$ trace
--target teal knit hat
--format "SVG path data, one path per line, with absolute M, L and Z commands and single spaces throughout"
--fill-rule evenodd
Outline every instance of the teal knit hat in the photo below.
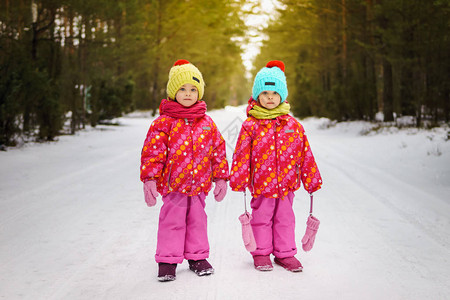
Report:
M 285 72 L 284 74 L 285 67 L 283 61 L 269 61 L 266 66 L 259 71 L 255 77 L 252 92 L 252 97 L 256 100 L 261 92 L 266 91 L 276 91 L 280 95 L 282 104 L 286 100 L 288 93 Z

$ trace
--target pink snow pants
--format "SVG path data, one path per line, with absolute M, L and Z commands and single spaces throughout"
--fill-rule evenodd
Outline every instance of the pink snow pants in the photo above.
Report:
M 206 259 L 209 255 L 209 246 L 207 234 L 207 216 L 205 210 L 205 194 L 202 193 L 196 196 L 188 196 L 184 194 L 176 192 L 171 193 L 162 197 L 164 203 L 160 210 L 156 253 L 155 257 L 156 263 L 182 263 L 183 259 L 194 260 Z
M 272 253 L 279 258 L 293 257 L 297 252 L 295 240 L 295 216 L 292 208 L 294 195 L 291 191 L 285 198 L 268 198 L 261 196 L 252 199 L 251 203 L 253 220 L 252 218 L 251 223 L 257 246 L 257 249 L 250 254 L 254 255 L 268 255 Z

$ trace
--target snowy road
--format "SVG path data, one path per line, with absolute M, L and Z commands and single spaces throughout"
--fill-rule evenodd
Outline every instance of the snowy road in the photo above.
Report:
M 362 136 L 356 133 L 366 126 L 361 123 L 343 124 L 327 129 L 319 129 L 324 120 L 308 119 L 303 122 L 324 181 L 324 188 L 315 194 L 315 215 L 322 221 L 313 250 L 308 253 L 299 250 L 298 257 L 304 265 L 304 273 L 290 273 L 276 266 L 272 272 L 261 273 L 253 269 L 251 258 L 242 245 L 238 217 L 243 211 L 242 195 L 230 191 L 223 202 L 217 204 L 210 195 L 207 200 L 211 256 L 210 260 L 217 272 L 212 276 L 199 278 L 189 270 L 186 263 L 178 267 L 177 280 L 168 284 L 156 281 L 157 266 L 154 260 L 158 214 L 161 203 L 160 197 L 156 207 L 148 208 L 145 204 L 139 179 L 140 150 L 151 119 L 137 118 L 121 118 L 121 126 L 105 126 L 70 137 L 62 137 L 58 143 L 30 145 L 0 153 L 0 299 L 294 299 L 448 299 L 450 290 L 450 141 L 444 141 L 442 131 L 425 132 L 405 131 Z M 228 140 L 231 123 L 239 117 L 244 119 L 243 108 L 229 108 L 209 113 Z M 309 205 L 308 195 L 302 190 L 297 193 L 294 205 L 297 221 L 297 240 L 298 244 L 304 232 Z

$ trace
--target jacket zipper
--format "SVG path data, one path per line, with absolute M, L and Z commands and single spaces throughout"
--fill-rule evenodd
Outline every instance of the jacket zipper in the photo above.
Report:
M 275 146 L 275 163 L 277 183 L 277 195 L 279 198 L 281 194 L 279 189 L 280 185 L 279 180 L 278 160 L 278 155 L 277 138 L 277 133 L 278 135 L 277 128 L 277 120 L 275 120 L 275 134 L 274 138 Z
M 185 123 L 190 126 L 190 130 L 191 142 L 192 150 L 191 165 L 192 163 L 191 177 L 192 179 L 190 183 L 191 187 L 191 191 L 194 190 L 194 169 L 195 171 L 194 164 L 194 149 L 193 132 L 193 125 L 194 121 L 192 121 L 192 124 L 189 122 L 187 118 L 185 118 Z
M 168 183 L 169 191 L 172 191 L 172 188 L 170 184 L 171 178 L 171 174 L 173 173 L 171 173 L 173 165 L 173 163 L 171 160 L 171 164 L 169 170 L 169 174 Z
M 296 164 L 296 170 L 297 178 L 297 182 L 296 187 L 298 188 L 300 185 L 300 168 L 298 164 Z
M 212 184 L 213 181 L 213 169 L 212 162 L 210 159 L 210 165 L 211 173 L 210 180 Z
M 257 170 L 255 166 L 251 175 L 251 184 L 253 192 L 254 192 L 254 176 Z

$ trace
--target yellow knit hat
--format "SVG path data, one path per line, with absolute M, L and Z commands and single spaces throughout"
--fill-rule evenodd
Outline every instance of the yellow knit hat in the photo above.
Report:
M 174 99 L 176 94 L 180 88 L 182 86 L 187 83 L 191 84 L 197 87 L 199 94 L 199 100 L 203 99 L 204 92 L 204 88 L 205 84 L 201 72 L 196 67 L 187 60 L 182 59 L 176 61 L 173 66 L 170 70 L 169 75 L 169 79 L 167 85 L 167 93 L 169 98 Z

